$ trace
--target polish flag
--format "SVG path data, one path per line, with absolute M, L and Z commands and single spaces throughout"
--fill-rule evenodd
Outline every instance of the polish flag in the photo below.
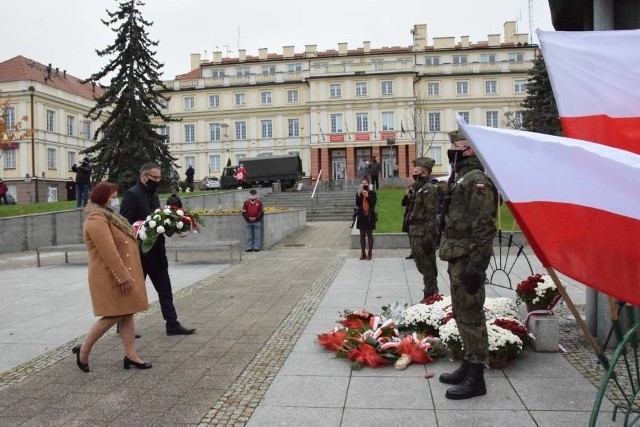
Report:
M 640 305 L 640 167 L 640 156 L 629 151 L 591 142 L 520 131 L 466 125 L 460 117 L 457 123 L 469 140 L 514 215 L 536 255 L 545 267 L 550 267 L 592 288 L 635 305 Z
M 640 70 L 640 30 L 616 30 L 614 31 L 568 32 L 537 32 L 561 119 L 564 134 L 569 137 L 596 142 L 640 154 Z

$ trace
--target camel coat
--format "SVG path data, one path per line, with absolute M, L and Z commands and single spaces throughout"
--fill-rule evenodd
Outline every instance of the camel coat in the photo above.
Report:
M 88 250 L 89 261 L 88 278 L 93 309 L 95 316 L 118 316 L 131 314 L 146 310 L 149 306 L 137 242 L 134 237 L 126 233 L 108 221 L 107 216 L 99 211 L 93 211 L 88 214 L 84 224 L 83 236 Z M 119 284 L 124 282 L 131 278 L 135 279 L 129 293 L 122 292 Z

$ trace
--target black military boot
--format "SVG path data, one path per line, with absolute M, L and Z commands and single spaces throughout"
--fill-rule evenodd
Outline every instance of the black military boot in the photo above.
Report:
M 487 394 L 486 393 L 486 385 L 484 379 L 484 365 L 482 364 L 474 363 L 469 366 L 467 374 L 461 384 L 447 389 L 445 396 L 449 399 L 458 400 L 466 399 Z
M 457 385 L 461 384 L 464 379 L 465 378 L 471 364 L 467 361 L 463 359 L 462 363 L 458 369 L 451 373 L 444 373 L 439 376 L 439 381 L 446 384 Z

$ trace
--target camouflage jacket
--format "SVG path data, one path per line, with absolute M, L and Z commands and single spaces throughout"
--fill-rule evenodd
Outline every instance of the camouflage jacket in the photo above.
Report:
M 431 241 L 435 244 L 438 234 L 436 224 L 436 217 L 439 205 L 437 191 L 434 185 L 427 181 L 417 183 L 414 188 L 414 195 L 413 206 L 407 220 L 408 226 L 408 232 L 411 237 L 421 237 Z
M 486 268 L 490 258 L 493 246 L 493 240 L 496 232 L 497 192 L 493 183 L 485 173 L 479 160 L 474 157 L 467 160 L 458 173 L 458 177 L 449 191 L 451 200 L 448 210 L 445 214 L 445 228 L 439 250 L 439 255 L 442 260 L 448 261 L 463 257 L 469 257 L 469 263 L 475 265 L 478 269 Z

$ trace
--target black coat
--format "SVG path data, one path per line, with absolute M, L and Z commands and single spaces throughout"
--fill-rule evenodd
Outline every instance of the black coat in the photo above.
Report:
M 377 197 L 375 191 L 368 190 L 369 210 L 368 215 L 365 215 L 362 208 L 363 204 L 363 196 L 358 193 L 357 192 L 356 197 L 355 204 L 358 209 L 357 216 L 357 223 L 356 228 L 362 230 L 374 230 L 376 225 L 377 217 L 375 210 L 375 206 L 377 201 Z
M 147 188 L 140 182 L 139 182 L 125 192 L 120 208 L 120 213 L 132 224 L 139 220 L 144 220 L 156 209 L 161 207 L 159 198 L 156 192 L 148 192 Z M 144 273 L 164 268 L 168 268 L 168 261 L 166 256 L 165 241 L 164 236 L 159 236 L 155 244 L 147 254 L 140 252 Z

